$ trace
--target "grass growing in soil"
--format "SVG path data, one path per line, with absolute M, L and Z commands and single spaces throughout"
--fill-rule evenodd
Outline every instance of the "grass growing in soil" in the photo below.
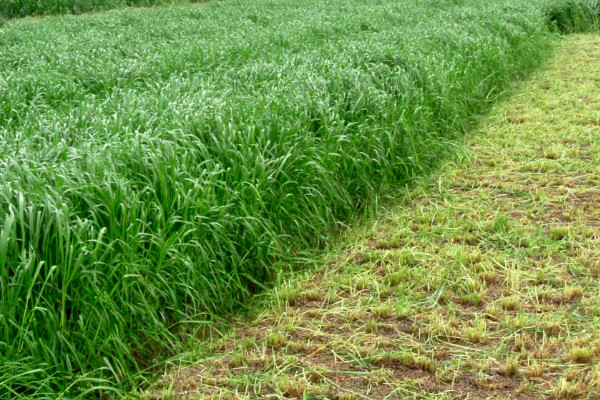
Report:
M 348 247 L 333 255 L 320 270 L 294 276 L 263 296 L 257 317 L 237 322 L 231 331 L 214 332 L 214 339 L 202 344 L 189 358 L 191 364 L 168 375 L 146 398 L 241 399 L 261 398 L 280 399 L 595 399 L 600 398 L 600 203 L 600 36 L 576 36 L 565 39 L 552 64 L 523 87 L 511 100 L 495 108 L 465 149 L 438 174 L 405 192 L 400 204 L 389 208 L 377 222 L 348 233 Z
M 0 396 L 19 398 L 95 397 L 130 388 L 135 377 L 218 313 L 230 312 L 284 269 L 301 260 L 329 239 L 333 226 L 352 217 L 379 192 L 429 170 L 453 148 L 451 140 L 463 132 L 497 94 L 541 63 L 554 37 L 540 2 L 478 0 L 471 2 L 352 0 L 263 1 L 251 0 L 212 4 L 202 8 L 165 8 L 77 18 L 72 16 L 46 19 L 35 24 L 19 20 L 0 28 L 0 249 Z

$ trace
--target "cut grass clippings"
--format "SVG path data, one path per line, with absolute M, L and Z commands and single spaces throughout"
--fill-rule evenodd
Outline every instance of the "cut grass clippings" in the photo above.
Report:
M 600 399 L 600 186 L 600 37 L 591 35 L 566 37 L 550 66 L 525 85 L 511 100 L 496 107 L 470 141 L 467 149 L 432 178 L 408 192 L 375 223 L 348 233 L 349 247 L 331 256 L 322 268 L 304 275 L 292 275 L 288 281 L 261 297 L 265 304 L 254 318 L 240 320 L 231 331 L 213 332 L 214 338 L 197 347 L 189 359 L 190 365 L 171 371 L 147 397 L 210 399 L 465 399 Z

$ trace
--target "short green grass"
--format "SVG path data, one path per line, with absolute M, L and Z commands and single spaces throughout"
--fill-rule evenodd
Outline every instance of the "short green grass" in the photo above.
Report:
M 462 151 L 437 174 L 406 191 L 398 204 L 389 207 L 378 220 L 347 232 L 348 247 L 330 256 L 321 269 L 301 275 L 292 275 L 280 286 L 264 295 L 255 317 L 235 322 L 233 330 L 213 331 L 214 338 L 198 345 L 188 356 L 188 363 L 172 369 L 145 398 L 238 399 L 462 399 L 466 398 L 521 399 L 596 399 L 600 397 L 600 167 L 600 36 L 584 35 L 565 38 L 554 61 L 519 90 L 510 100 L 496 107 Z

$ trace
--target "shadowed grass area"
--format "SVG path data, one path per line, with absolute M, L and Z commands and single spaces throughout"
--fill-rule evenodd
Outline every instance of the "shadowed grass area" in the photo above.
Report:
M 572 33 L 595 32 L 600 30 L 600 0 L 560 0 L 556 1 L 552 0 L 546 5 L 546 17 L 551 28 L 563 33 Z
M 320 270 L 289 276 L 278 288 L 263 295 L 255 317 L 237 322 L 231 331 L 213 332 L 214 339 L 199 344 L 187 357 L 188 363 L 173 369 L 147 397 L 179 399 L 190 393 L 196 399 L 306 398 L 315 399 L 462 399 L 466 398 L 523 399 L 594 399 L 600 397 L 600 214 L 600 91 L 600 36 L 567 36 L 553 62 L 505 103 L 497 106 L 461 152 L 436 175 L 407 190 L 397 205 L 388 208 L 376 222 L 348 231 L 344 248 L 331 255 Z

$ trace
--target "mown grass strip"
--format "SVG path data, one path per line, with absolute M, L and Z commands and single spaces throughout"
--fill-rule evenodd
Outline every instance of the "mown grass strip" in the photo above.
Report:
M 600 209 L 600 91 L 600 35 L 582 35 L 565 38 L 554 61 L 503 104 L 494 109 L 461 152 L 438 173 L 407 190 L 396 205 L 390 206 L 377 220 L 348 231 L 343 249 L 329 255 L 324 266 L 316 271 L 291 275 L 277 288 L 264 294 L 254 305 L 256 317 L 238 320 L 229 331 L 214 331 L 213 339 L 195 344 L 185 362 L 174 368 L 145 397 L 179 399 L 190 393 L 196 399 L 308 398 L 313 399 L 421 399 L 510 398 L 591 399 L 600 398 Z

